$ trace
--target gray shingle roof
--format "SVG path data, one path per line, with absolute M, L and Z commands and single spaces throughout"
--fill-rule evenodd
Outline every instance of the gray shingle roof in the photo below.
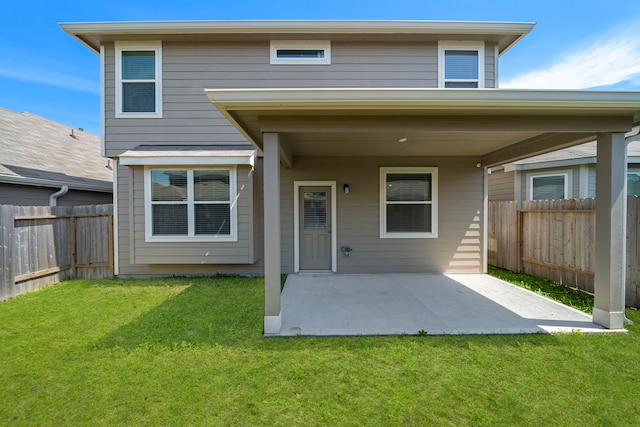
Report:
M 51 181 L 51 184 L 67 185 L 71 188 L 101 191 L 112 191 L 112 172 L 108 159 L 100 156 L 100 141 L 98 137 L 77 129 L 55 122 L 27 112 L 19 113 L 0 108 L 0 181 L 12 181 L 23 180 L 27 182 Z
M 597 145 L 596 141 L 592 141 L 586 143 L 555 151 L 513 162 L 516 164 L 529 164 L 568 160 L 583 158 L 592 158 L 597 156 Z M 628 157 L 640 157 L 640 141 L 633 141 L 628 144 L 627 153 Z

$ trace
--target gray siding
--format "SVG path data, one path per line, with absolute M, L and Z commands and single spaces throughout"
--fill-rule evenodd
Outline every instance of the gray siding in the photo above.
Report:
M 106 144 L 108 157 L 117 157 L 120 153 L 141 144 L 204 144 L 247 145 L 246 141 L 211 104 L 203 92 L 205 88 L 330 87 L 416 87 L 437 88 L 437 42 L 423 42 L 391 43 L 332 42 L 332 65 L 270 65 L 269 60 L 269 42 L 241 43 L 189 43 L 163 42 L 163 119 L 115 119 L 115 53 L 113 45 L 106 46 L 105 71 Z M 487 88 L 495 86 L 494 68 L 495 60 L 493 45 L 487 42 L 485 74 Z
M 494 169 L 488 176 L 489 197 L 489 201 L 511 201 L 516 200 L 515 193 L 515 171 L 506 172 L 502 169 Z
M 0 205 L 35 206 L 49 206 L 49 196 L 59 190 L 59 188 L 9 184 L 2 183 L 0 186 Z M 58 198 L 57 202 L 58 206 L 73 206 L 103 204 L 110 204 L 113 200 L 111 193 L 70 190 L 67 194 Z
M 496 88 L 495 70 L 497 59 L 495 55 L 495 44 L 489 43 L 485 43 L 485 88 Z
M 239 272 L 260 274 L 261 270 L 254 265 L 259 257 L 258 246 L 254 240 L 256 233 L 261 233 L 261 228 L 252 225 L 261 218 L 255 218 L 255 206 L 262 204 L 254 202 L 254 181 L 255 172 L 250 166 L 239 166 L 237 171 L 238 181 L 238 242 L 145 242 L 144 190 L 144 169 L 140 167 L 120 167 L 118 173 L 118 216 L 120 276 L 142 276 L 176 274 L 201 275 L 220 273 Z M 248 269 L 235 264 L 249 264 Z M 164 264 L 161 268 L 153 264 Z
M 338 273 L 444 272 L 451 273 L 482 273 L 483 172 L 475 166 L 477 159 L 455 158 L 402 158 L 363 157 L 358 159 L 348 158 L 297 158 L 293 169 L 281 171 L 282 259 L 282 273 L 293 273 L 294 253 L 294 181 L 325 180 L 337 180 L 337 247 L 350 246 L 354 250 L 349 258 L 337 257 Z M 439 214 L 438 238 L 428 239 L 381 239 L 379 235 L 380 197 L 379 178 L 380 168 L 386 166 L 438 166 L 439 196 L 438 210 Z M 351 190 L 347 195 L 341 190 L 344 183 L 349 183 Z

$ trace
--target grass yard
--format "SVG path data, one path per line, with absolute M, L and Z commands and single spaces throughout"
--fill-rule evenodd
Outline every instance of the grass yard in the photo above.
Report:
M 264 339 L 262 335 L 263 279 L 222 278 L 184 279 L 69 281 L 43 291 L 27 294 L 0 304 L 0 425 L 235 425 L 305 425 L 437 426 L 527 425 L 640 425 L 640 327 L 631 325 L 627 334 L 427 337 L 319 338 Z M 628 310 L 627 316 L 640 325 L 640 313 Z

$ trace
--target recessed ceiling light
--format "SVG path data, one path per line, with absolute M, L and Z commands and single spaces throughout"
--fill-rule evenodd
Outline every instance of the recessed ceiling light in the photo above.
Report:
M 402 137 L 404 138 L 401 138 L 397 141 L 400 143 L 402 143 L 407 142 L 408 138 Z

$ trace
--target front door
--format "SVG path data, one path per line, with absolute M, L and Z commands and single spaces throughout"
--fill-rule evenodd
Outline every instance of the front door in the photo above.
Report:
M 306 186 L 299 189 L 300 210 L 299 215 L 299 226 L 300 270 L 331 270 L 331 234 L 332 230 L 331 217 L 331 187 L 325 186 Z

